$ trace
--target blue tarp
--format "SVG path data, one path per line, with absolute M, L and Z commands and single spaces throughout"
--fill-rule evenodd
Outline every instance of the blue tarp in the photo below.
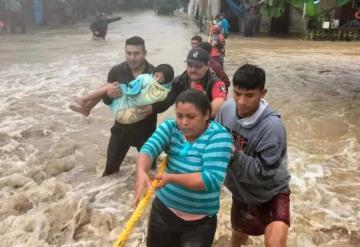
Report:
M 43 4 L 42 0 L 33 0 L 32 4 L 33 8 L 33 13 L 36 25 L 37 24 L 42 24 L 43 22 L 43 14 L 44 16 L 43 9 Z

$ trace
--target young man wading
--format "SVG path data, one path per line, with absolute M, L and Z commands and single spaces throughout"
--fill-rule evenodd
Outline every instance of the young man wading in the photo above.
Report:
M 290 176 L 287 169 L 287 141 L 285 128 L 278 113 L 272 110 L 268 104 L 263 98 L 266 94 L 265 83 L 265 72 L 261 68 L 248 64 L 239 68 L 235 73 L 233 79 L 233 98 L 225 102 L 217 115 L 215 119 L 230 131 L 233 137 L 234 153 L 225 181 L 225 185 L 232 192 L 233 198 L 231 213 L 231 221 L 233 230 L 232 237 L 232 247 L 238 247 L 246 243 L 249 235 L 264 235 L 266 247 L 286 247 L 288 228 L 290 224 L 290 195 L 289 184 Z

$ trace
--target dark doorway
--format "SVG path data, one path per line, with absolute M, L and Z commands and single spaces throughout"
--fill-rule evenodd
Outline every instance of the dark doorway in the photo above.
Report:
M 355 16 L 355 11 L 352 7 L 352 2 L 350 2 L 342 6 L 335 9 L 335 18 L 340 20 L 340 26 L 341 26 L 350 21 L 355 19 L 354 14 Z
M 220 12 L 225 14 L 226 17 L 230 25 L 230 32 L 239 32 L 239 23 L 238 16 L 235 15 L 231 10 L 226 2 L 226 0 L 221 0 Z M 233 2 L 237 2 L 239 6 L 241 1 L 242 3 L 242 0 L 236 0 Z
M 288 34 L 289 32 L 289 18 L 290 20 L 289 13 L 290 7 L 289 3 L 285 1 L 284 11 L 283 15 L 279 17 L 275 17 L 271 18 L 270 34 L 273 35 L 279 35 Z

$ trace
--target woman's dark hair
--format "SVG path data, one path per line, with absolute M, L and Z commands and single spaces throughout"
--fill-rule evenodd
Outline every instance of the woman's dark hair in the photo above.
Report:
M 265 71 L 261 68 L 254 65 L 248 64 L 246 64 L 238 68 L 233 77 L 233 86 L 236 87 L 245 89 L 249 90 L 256 89 L 264 89 L 265 85 Z
M 154 73 L 157 72 L 163 73 L 165 81 L 164 83 L 168 83 L 172 81 L 174 77 L 174 71 L 172 66 L 168 64 L 160 64 L 154 69 Z
M 125 43 L 126 44 L 125 46 L 130 45 L 137 46 L 141 46 L 145 51 L 145 43 L 144 39 L 140 38 L 142 37 L 137 36 L 133 36 L 133 37 L 128 38 Z
M 189 90 L 184 91 L 177 96 L 175 104 L 177 106 L 178 103 L 190 103 L 192 104 L 204 115 L 208 113 L 211 114 L 211 105 L 209 101 L 207 96 L 203 93 L 199 91 L 193 89 L 189 89 Z

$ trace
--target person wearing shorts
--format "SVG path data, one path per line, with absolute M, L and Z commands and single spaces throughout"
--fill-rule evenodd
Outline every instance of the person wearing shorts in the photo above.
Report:
M 263 98 L 267 91 L 265 87 L 265 71 L 257 66 L 246 64 L 237 69 L 233 77 L 233 99 L 226 100 L 215 119 L 231 132 L 233 139 L 233 156 L 231 160 L 225 181 L 226 187 L 232 192 L 233 200 L 231 211 L 232 235 L 232 247 L 238 247 L 246 243 L 249 235 L 265 235 L 265 246 L 272 246 L 281 247 L 286 246 L 288 228 L 290 224 L 290 194 L 289 185 L 290 177 L 287 167 L 287 144 L 286 131 L 279 114 L 273 110 Z

